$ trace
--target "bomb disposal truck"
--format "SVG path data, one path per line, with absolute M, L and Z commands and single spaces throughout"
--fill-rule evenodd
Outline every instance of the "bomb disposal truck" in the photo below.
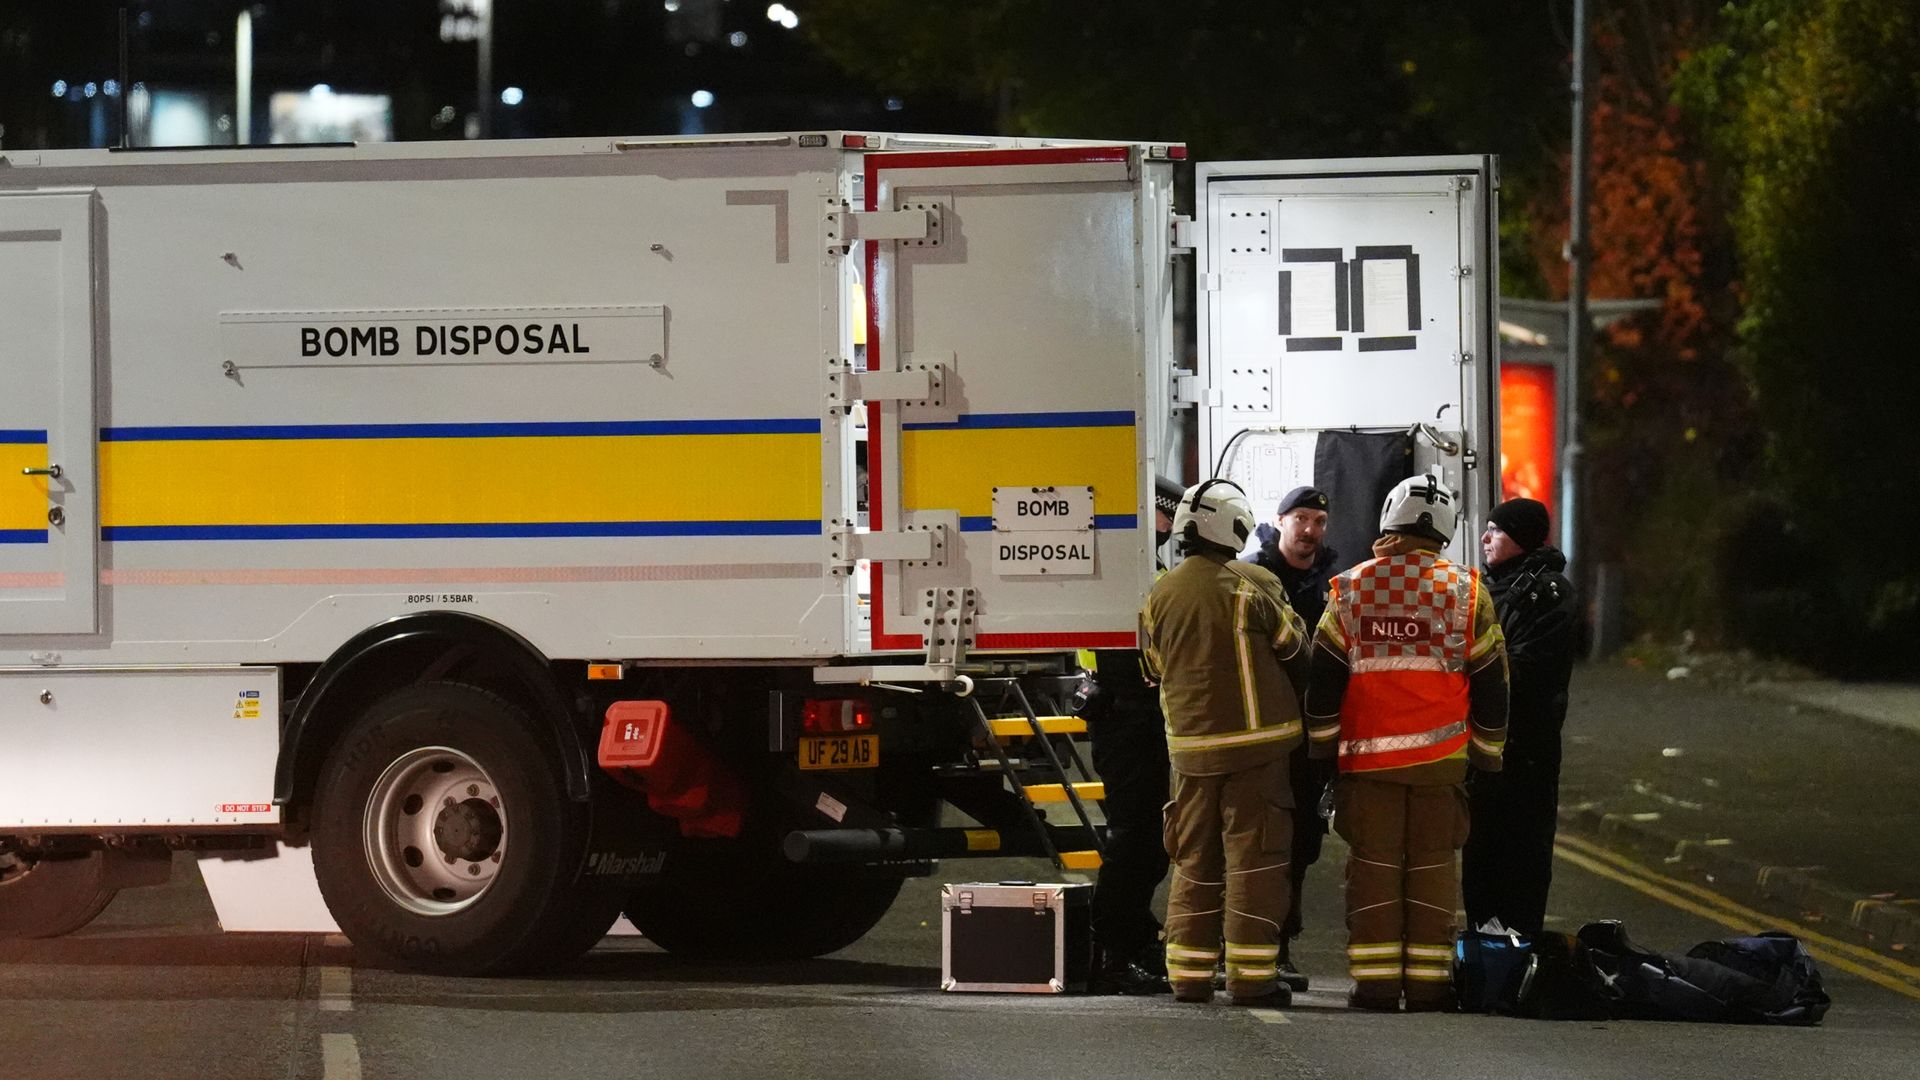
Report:
M 226 928 L 341 929 L 370 957 L 442 973 L 525 970 L 576 956 L 624 914 L 668 950 L 812 956 L 852 943 L 881 917 L 906 877 L 945 857 L 1031 853 L 1082 869 L 1097 865 L 1096 783 L 1077 781 L 1066 698 L 1077 648 L 1131 648 L 1155 566 L 1154 478 L 1235 475 L 1261 505 L 1322 470 L 1330 433 L 1411 433 L 1399 469 L 1440 468 L 1483 515 L 1495 480 L 1494 164 L 1487 157 L 1191 165 L 1182 146 L 826 132 L 714 137 L 0 153 L 0 935 L 45 937 L 83 926 L 122 888 L 165 880 L 173 851 L 195 851 Z

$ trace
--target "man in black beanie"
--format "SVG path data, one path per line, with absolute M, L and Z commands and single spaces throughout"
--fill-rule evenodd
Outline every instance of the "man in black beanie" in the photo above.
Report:
M 1279 503 L 1273 524 L 1260 524 L 1254 533 L 1260 545 L 1250 559 L 1279 577 L 1294 611 L 1300 615 L 1311 635 L 1327 607 L 1329 584 L 1338 554 L 1324 542 L 1331 502 L 1325 491 L 1308 485 L 1292 489 Z M 1317 810 L 1333 772 L 1333 761 L 1312 761 L 1304 743 L 1291 754 L 1289 773 L 1295 804 L 1291 875 L 1291 904 L 1283 929 L 1280 966 L 1282 980 L 1294 991 L 1307 991 L 1310 980 L 1296 969 L 1290 958 L 1290 942 L 1302 933 L 1301 897 L 1306 873 L 1320 855 L 1328 826 Z
M 1471 831 L 1464 850 L 1462 890 L 1470 927 L 1497 918 L 1506 928 L 1533 935 L 1541 931 L 1551 878 L 1563 730 L 1574 651 L 1574 598 L 1564 555 L 1547 543 L 1551 526 L 1547 508 L 1536 500 L 1521 498 L 1503 502 L 1492 511 L 1481 539 L 1487 580 L 1506 639 L 1511 689 L 1504 769 L 1501 773 L 1475 777 L 1471 792 Z

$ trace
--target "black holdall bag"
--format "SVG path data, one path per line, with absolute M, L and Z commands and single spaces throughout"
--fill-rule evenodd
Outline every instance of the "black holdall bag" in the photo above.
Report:
M 1757 1016 L 1761 1022 L 1788 1025 L 1818 1025 L 1832 1004 L 1824 988 L 1822 974 L 1802 942 L 1788 933 L 1769 931 L 1753 936 L 1703 943 L 1688 951 L 1687 959 L 1712 964 L 1731 974 L 1722 976 L 1723 996 L 1733 1010 Z
M 1541 934 L 1534 942 L 1534 958 L 1519 995 L 1519 1015 L 1548 1019 L 1640 1019 L 1811 1026 L 1819 1024 L 1831 1004 L 1819 968 L 1800 941 L 1789 934 L 1774 931 L 1698 944 L 1682 957 L 1668 957 L 1640 947 L 1629 938 L 1622 923 L 1611 920 L 1587 924 L 1577 935 Z
M 1820 970 L 1799 939 L 1783 932 L 1771 931 L 1754 935 L 1700 943 L 1682 957 L 1669 959 L 1670 975 L 1652 995 L 1655 1007 L 1671 1013 L 1686 1008 L 1688 1018 L 1714 1022 L 1813 1026 L 1819 1024 L 1831 1005 Z M 1678 994 L 1670 1008 L 1665 994 Z
M 1614 1012 L 1604 981 L 1586 953 L 1586 947 L 1578 937 L 1563 933 L 1544 932 L 1532 936 L 1529 962 L 1517 992 L 1514 1014 L 1523 1017 L 1550 1020 L 1605 1020 L 1613 1018 Z

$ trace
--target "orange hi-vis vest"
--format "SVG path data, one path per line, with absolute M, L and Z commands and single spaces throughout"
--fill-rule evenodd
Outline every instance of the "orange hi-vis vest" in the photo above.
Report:
M 1463 752 L 1470 738 L 1468 663 L 1477 632 L 1473 624 L 1478 573 L 1429 552 L 1418 551 L 1371 560 L 1343 573 L 1332 584 L 1330 603 L 1347 644 L 1350 679 L 1340 712 L 1339 767 L 1342 772 L 1375 771 L 1437 762 Z

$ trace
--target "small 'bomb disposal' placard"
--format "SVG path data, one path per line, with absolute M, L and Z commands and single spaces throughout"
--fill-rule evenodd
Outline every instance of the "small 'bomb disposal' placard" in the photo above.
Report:
M 1094 504 L 1091 486 L 1052 487 L 997 487 L 993 489 L 993 536 L 995 572 L 1002 576 L 1088 576 L 1094 574 Z

